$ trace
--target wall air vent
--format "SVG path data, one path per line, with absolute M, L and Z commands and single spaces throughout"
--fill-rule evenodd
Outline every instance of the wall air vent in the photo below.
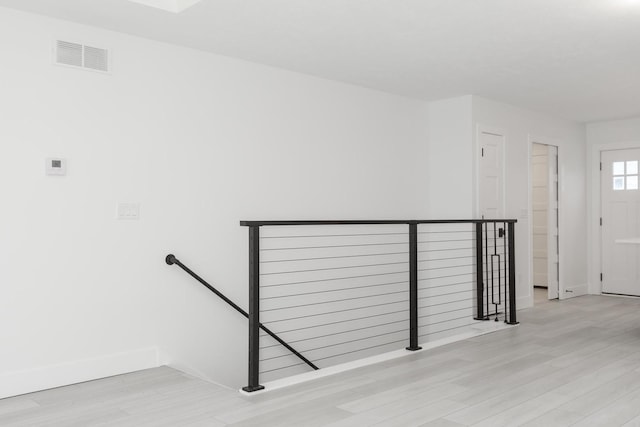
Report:
M 62 41 L 57 41 L 56 50 L 56 62 L 59 64 L 82 67 L 83 63 L 83 46 L 79 44 Z
M 62 65 L 83 68 L 95 71 L 106 72 L 110 72 L 109 59 L 109 50 L 65 41 L 57 40 L 55 47 L 55 63 Z

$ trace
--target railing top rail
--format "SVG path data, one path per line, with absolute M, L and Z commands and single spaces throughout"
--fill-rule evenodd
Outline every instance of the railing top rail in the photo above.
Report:
M 240 226 L 289 226 L 312 225 L 376 225 L 399 224 L 448 224 L 469 223 L 473 224 L 482 223 L 516 223 L 517 219 L 451 219 L 449 220 L 288 220 L 246 221 L 240 221 Z

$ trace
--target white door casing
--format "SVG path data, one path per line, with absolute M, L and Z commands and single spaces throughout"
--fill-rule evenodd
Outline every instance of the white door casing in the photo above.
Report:
M 601 151 L 601 203 L 602 281 L 602 292 L 616 294 L 640 296 L 640 193 L 638 179 L 638 172 L 640 165 L 640 149 L 634 149 Z

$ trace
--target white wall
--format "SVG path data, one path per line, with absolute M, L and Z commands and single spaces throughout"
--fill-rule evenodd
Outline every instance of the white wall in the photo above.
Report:
M 600 174 L 599 167 L 601 151 L 630 148 L 640 148 L 640 117 L 629 119 L 589 123 L 586 128 L 587 152 L 588 188 L 587 192 L 588 200 L 588 228 L 589 268 L 588 272 L 589 284 L 590 293 L 601 293 L 602 289 L 600 277 L 602 263 L 599 219 L 601 210 L 600 199 Z
M 530 160 L 531 143 L 536 142 L 557 145 L 559 149 L 560 209 L 560 287 L 570 291 L 571 296 L 579 295 L 587 292 L 586 263 L 586 227 L 585 154 L 585 132 L 583 124 L 555 118 L 480 97 L 473 96 L 473 119 L 474 127 L 483 126 L 502 130 L 506 136 L 506 217 L 518 219 L 516 241 L 517 293 L 520 307 L 532 304 L 531 229 Z
M 446 219 L 465 219 L 473 217 L 473 158 L 472 95 L 431 102 L 428 107 L 429 123 L 429 149 L 428 166 L 430 175 L 429 198 L 429 218 Z
M 292 219 L 407 218 L 428 216 L 428 188 L 426 106 L 421 102 L 120 34 L 0 8 L 0 140 L 3 166 L 0 171 L 3 198 L 0 228 L 0 397 L 157 365 L 166 362 L 236 388 L 246 381 L 246 321 L 175 267 L 165 266 L 163 256 L 171 252 L 243 306 L 247 306 L 247 230 L 238 225 L 240 219 Z M 111 76 L 51 65 L 51 49 L 54 38 L 113 48 L 114 70 Z M 67 177 L 45 177 L 44 162 L 49 155 L 68 158 L 69 168 Z M 115 221 L 117 202 L 141 202 L 141 221 Z

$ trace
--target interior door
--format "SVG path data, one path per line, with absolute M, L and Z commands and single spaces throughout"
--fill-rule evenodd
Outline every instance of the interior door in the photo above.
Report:
M 480 217 L 484 219 L 504 219 L 504 164 L 505 136 L 495 132 L 481 131 L 478 135 L 480 154 L 478 171 L 479 193 L 478 205 Z M 485 257 L 483 268 L 485 272 L 485 299 L 491 303 L 490 312 L 504 310 L 504 303 L 506 294 L 505 289 L 506 278 L 502 267 L 505 260 L 505 253 L 504 240 L 499 237 L 501 225 L 487 224 L 485 230 L 489 254 L 493 254 L 494 256 Z
M 482 131 L 479 135 L 480 150 L 479 175 L 479 211 L 481 218 L 488 219 L 497 219 L 504 218 L 504 135 Z
M 555 299 L 559 297 L 559 267 L 558 222 L 559 218 L 558 209 L 558 164 L 557 147 L 549 145 L 534 143 L 532 149 L 532 224 L 533 274 L 534 286 L 547 288 L 548 299 Z
M 549 205 L 549 162 L 547 146 L 542 144 L 534 143 L 532 147 L 532 226 L 533 281 L 535 287 L 549 288 L 548 265 L 548 253 Z
M 640 160 L 640 149 L 602 151 L 601 156 L 601 224 L 602 250 L 602 291 L 606 293 L 640 296 L 640 260 L 639 256 L 640 234 L 640 192 L 638 188 L 638 168 Z

